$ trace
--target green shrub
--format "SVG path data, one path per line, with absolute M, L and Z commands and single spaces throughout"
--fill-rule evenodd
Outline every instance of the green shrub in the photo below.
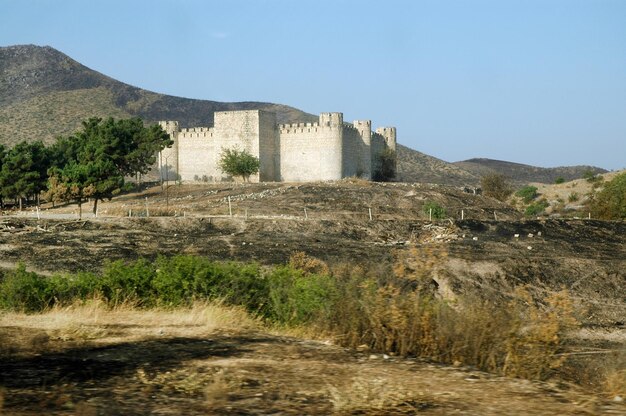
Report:
M 428 216 L 432 216 L 432 219 L 444 219 L 446 216 L 446 210 L 442 206 L 437 203 L 432 201 L 427 201 L 423 206 L 422 210 L 424 214 Z
M 126 263 L 121 260 L 105 264 L 104 270 L 99 280 L 95 289 L 101 295 L 111 304 L 115 305 L 127 302 L 135 302 L 141 305 L 149 306 L 153 304 L 152 297 L 151 283 L 154 278 L 156 272 L 154 264 L 145 259 L 140 259 L 131 263 Z
M 568 196 L 568 201 L 571 202 L 569 203 L 578 201 L 580 197 L 578 193 L 576 192 L 571 192 Z
M 530 216 L 535 216 L 539 215 L 545 211 L 545 210 L 549 205 L 548 201 L 543 200 L 530 204 L 525 210 L 525 215 Z
M 561 184 L 565 182 L 565 179 L 562 177 L 557 177 L 555 180 L 555 184 Z
M 0 306 L 4 309 L 31 312 L 41 310 L 48 306 L 52 300 L 47 281 L 35 273 L 27 271 L 24 264 L 19 264 L 15 270 L 6 273 L 0 283 Z
M 528 185 L 524 187 L 517 191 L 515 195 L 522 198 L 524 202 L 525 203 L 529 203 L 533 200 L 540 194 L 537 193 L 538 187 Z
M 626 172 L 616 176 L 610 181 L 606 183 L 603 189 L 594 196 L 591 202 L 591 214 L 596 218 L 611 220 L 626 219 Z
M 285 266 L 275 268 L 267 277 L 269 288 L 268 306 L 266 310 L 267 318 L 282 324 L 299 325 L 315 322 L 324 322 L 332 311 L 337 297 L 335 281 L 330 275 L 316 274 L 306 274 L 302 271 Z
M 101 284 L 100 277 L 92 273 L 84 272 L 80 272 L 75 274 L 59 274 L 46 278 L 40 277 L 40 279 L 45 279 L 47 283 L 47 294 L 50 306 L 54 304 L 68 304 L 78 300 L 83 300 L 94 296 Z

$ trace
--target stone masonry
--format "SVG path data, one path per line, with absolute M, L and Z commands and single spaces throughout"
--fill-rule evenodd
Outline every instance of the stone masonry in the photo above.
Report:
M 260 163 L 259 174 L 249 177 L 252 182 L 280 181 L 295 182 L 334 180 L 352 176 L 372 179 L 380 166 L 382 153 L 387 150 L 396 151 L 396 127 L 379 128 L 373 133 L 370 120 L 343 123 L 343 113 L 322 113 L 317 123 L 276 124 L 276 114 L 259 110 L 215 112 L 213 127 L 180 128 L 177 121 L 161 121 L 160 124 L 174 142 L 173 146 L 162 151 L 158 156 L 157 164 L 162 180 L 180 180 L 184 182 L 217 182 L 234 180 L 219 169 L 220 154 L 225 149 L 244 150 L 258 158 Z

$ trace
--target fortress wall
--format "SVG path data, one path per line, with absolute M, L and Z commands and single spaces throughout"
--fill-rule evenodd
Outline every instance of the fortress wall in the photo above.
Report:
M 200 137 L 193 134 L 187 134 L 179 139 L 179 175 L 181 180 L 188 181 L 205 180 L 211 182 L 221 181 L 223 174 L 217 167 L 216 154 L 220 149 L 216 147 L 215 140 L 205 137 Z
M 343 140 L 342 142 L 343 122 L 341 113 L 323 113 L 320 117 L 320 123 L 302 123 L 279 126 L 280 160 L 280 181 L 305 181 L 334 180 L 342 178 Z
M 376 171 L 380 169 L 380 155 L 386 148 L 386 142 L 384 136 L 378 133 L 373 133 L 371 139 L 371 150 L 372 172 L 373 176 L 376 172 Z
M 276 114 L 271 112 L 259 111 L 259 152 L 260 172 L 259 176 L 260 181 L 276 181 L 280 180 L 280 156 L 278 130 L 276 124 Z
M 180 129 L 177 122 L 160 122 L 175 142 L 172 148 L 164 149 L 158 157 L 158 167 L 164 179 L 190 181 L 227 181 L 232 179 L 221 172 L 218 166 L 221 153 L 225 149 L 245 150 L 260 160 L 260 173 L 251 177 L 250 181 L 302 181 L 335 180 L 348 176 L 360 176 L 369 180 L 380 165 L 379 155 L 387 147 L 396 150 L 396 129 L 391 127 L 378 129 L 372 134 L 370 121 L 355 121 L 352 125 L 344 123 L 342 113 L 321 113 L 317 123 L 276 124 L 276 117 L 274 113 L 257 110 L 218 112 L 214 114 L 215 126 Z
M 358 176 L 362 176 L 366 174 L 365 170 L 366 168 L 363 163 L 362 158 L 362 153 L 365 151 L 360 132 L 356 129 L 350 126 L 343 126 L 343 156 L 342 177 Z
M 228 179 L 221 172 L 218 167 L 220 155 L 223 149 L 234 149 L 243 150 L 260 159 L 259 134 L 259 126 L 260 110 L 245 110 L 243 111 L 227 111 L 217 112 L 214 114 L 215 130 L 214 135 L 216 152 L 212 155 L 214 170 L 224 177 L 223 180 Z M 260 175 L 256 174 L 249 178 L 251 182 L 259 182 Z
M 280 131 L 280 180 L 290 182 L 297 182 L 342 179 L 342 131 L 340 127 L 327 127 L 304 133 L 291 130 Z

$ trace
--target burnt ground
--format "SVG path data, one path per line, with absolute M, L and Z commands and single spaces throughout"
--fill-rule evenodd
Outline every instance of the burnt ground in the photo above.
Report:
M 400 415 L 429 414 L 499 415 L 506 414 L 542 415 L 551 414 L 583 415 L 596 414 L 620 414 L 625 409 L 622 403 L 598 398 L 564 383 L 533 382 L 496 376 L 463 367 L 448 367 L 427 362 L 352 351 L 318 342 L 254 332 L 217 331 L 205 337 L 169 334 L 136 341 L 101 345 L 90 343 L 49 353 L 18 355 L 0 362 L 0 384 L 4 386 L 4 410 L 13 415 L 53 414 L 58 415 L 133 415 L 158 414 L 299 415 L 303 414 Z M 133 331 L 121 325 L 115 332 Z
M 343 181 L 338 183 L 297 185 L 274 184 L 218 186 L 170 186 L 166 195 L 157 187 L 100 204 L 100 218 L 72 219 L 75 205 L 45 211 L 40 219 L 22 216 L 6 216 L 0 219 L 0 267 L 11 268 L 22 261 L 31 269 L 45 273 L 99 269 L 105 261 L 179 254 L 194 254 L 218 260 L 245 260 L 268 264 L 285 263 L 294 251 L 302 251 L 333 264 L 349 263 L 373 267 L 389 264 L 397 250 L 436 246 L 447 253 L 434 278 L 445 296 L 468 293 L 485 298 L 499 298 L 520 285 L 527 285 L 534 293 L 543 294 L 567 288 L 577 304 L 579 316 L 587 335 L 580 342 L 581 349 L 624 350 L 624 322 L 626 315 L 626 223 L 620 222 L 545 219 L 525 220 L 514 209 L 491 199 L 440 186 L 405 184 L 377 184 Z M 131 353 L 136 346 L 119 346 L 120 358 L 109 357 L 110 352 L 80 348 L 70 354 L 86 363 L 83 370 L 66 370 L 67 355 L 53 355 L 2 364 L 3 383 L 10 392 L 17 392 L 13 408 L 20 409 L 21 404 L 32 400 L 45 406 L 46 386 L 71 389 L 71 396 L 103 384 L 110 394 L 111 412 L 89 414 L 132 414 L 133 397 L 144 397 L 136 414 L 178 414 L 177 408 L 195 409 L 187 398 L 167 395 L 159 402 L 159 391 L 140 396 L 141 384 L 131 388 L 122 382 L 140 368 L 147 374 L 166 374 L 167 350 L 177 351 L 193 363 L 200 340 L 171 339 L 142 344 L 143 351 L 150 351 L 144 362 Z M 259 377 L 270 378 L 291 372 L 291 385 L 304 376 L 312 386 L 317 384 L 305 376 L 309 363 L 299 361 L 296 365 L 276 357 L 257 357 L 304 342 L 280 338 L 260 342 L 264 335 L 241 334 L 208 344 L 205 353 L 218 360 L 221 351 L 230 348 L 251 367 L 231 372 L 235 385 L 248 383 L 237 378 L 242 374 L 260 372 Z M 267 393 L 261 387 L 248 391 L 241 400 L 229 396 L 228 403 L 211 405 L 231 414 L 269 414 L 327 413 L 338 411 L 328 387 L 320 397 L 300 402 L 286 386 L 274 381 Z M 345 374 L 376 374 L 387 362 L 365 367 L 353 353 L 342 351 L 340 359 L 305 351 L 306 347 L 291 358 L 302 360 L 302 355 L 311 354 L 319 368 L 310 374 L 319 375 L 345 361 Z M 430 413 L 503 414 L 503 408 L 457 407 L 473 401 L 459 392 L 459 401 L 423 400 Z M 414 380 L 426 367 L 394 361 L 393 368 L 403 380 Z M 422 207 L 427 200 L 445 206 L 449 219 L 431 222 Z M 536 414 L 573 413 L 581 410 L 542 411 L 539 404 Z M 49 379 L 35 371 L 56 367 Z M 514 389 L 503 394 L 509 401 L 518 399 Z M 422 402 L 413 397 L 409 404 L 421 411 Z M 290 410 L 278 397 L 287 397 L 294 407 Z M 416 411 L 409 406 L 398 410 L 409 414 Z M 477 398 L 486 385 L 471 391 Z M 212 368 L 201 370 L 213 374 L 220 369 Z M 228 196 L 234 216 L 229 216 Z M 205 410 L 207 404 L 192 401 Z M 66 372 L 79 371 L 65 379 Z M 257 358 L 265 364 L 252 364 Z M 146 218 L 146 204 L 151 216 Z M 154 408 L 144 408 L 154 401 Z

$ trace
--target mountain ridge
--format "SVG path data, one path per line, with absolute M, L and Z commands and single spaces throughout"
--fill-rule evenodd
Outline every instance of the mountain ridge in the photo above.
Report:
M 589 171 L 595 174 L 600 174 L 608 172 L 608 170 L 597 167 L 585 165 L 550 167 L 548 168 L 519 163 L 486 158 L 472 158 L 463 161 L 453 162 L 454 165 L 479 177 L 483 176 L 487 174 L 498 173 L 507 177 L 514 183 L 519 185 L 533 182 L 546 183 L 546 184 L 553 183 L 561 177 L 565 182 L 583 177 L 585 173 Z
M 114 117 L 118 118 L 139 117 L 149 123 L 165 120 L 177 120 L 182 127 L 207 126 L 212 125 L 214 112 L 219 111 L 259 109 L 276 113 L 278 123 L 315 122 L 319 117 L 287 105 L 252 101 L 236 102 L 222 102 L 179 97 L 153 92 L 121 82 L 88 67 L 50 46 L 24 45 L 0 47 L 0 144 L 13 145 L 22 140 L 41 140 L 50 144 L 58 135 L 68 135 L 80 128 L 82 121 L 90 117 Z M 450 163 L 399 144 L 397 151 L 399 180 L 427 182 L 457 186 L 477 185 L 484 172 L 490 173 L 495 168 L 493 163 L 483 163 L 486 167 L 476 163 L 464 164 L 460 162 Z M 540 175 L 528 182 L 540 182 Z

